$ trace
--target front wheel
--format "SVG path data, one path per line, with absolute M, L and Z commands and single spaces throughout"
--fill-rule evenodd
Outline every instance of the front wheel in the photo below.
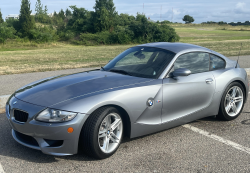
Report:
M 80 142 L 86 154 L 87 154 L 98 159 L 104 159 L 109 157 L 115 153 L 119 146 L 122 140 L 123 136 L 123 121 L 121 116 L 119 112 L 116 108 L 112 107 L 104 107 L 97 110 L 92 114 L 90 116 L 88 120 L 86 121 L 81 133 L 80 140 Z
M 245 97 L 245 93 L 243 88 L 242 85 L 236 82 L 234 82 L 230 84 L 225 91 L 222 97 L 219 114 L 218 116 L 220 119 L 228 121 L 236 119 L 240 114 L 244 106 Z

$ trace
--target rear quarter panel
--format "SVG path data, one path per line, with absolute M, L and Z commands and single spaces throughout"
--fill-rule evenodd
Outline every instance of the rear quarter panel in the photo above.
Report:
M 249 88 L 248 83 L 247 74 L 245 70 L 241 68 L 228 68 L 224 69 L 218 70 L 212 72 L 215 78 L 216 82 L 215 87 L 214 100 L 212 104 L 211 108 L 215 110 L 214 115 L 217 115 L 219 111 L 219 108 L 223 93 L 230 84 L 235 81 L 242 82 L 243 86 L 245 89 L 245 94 L 246 92 L 245 99 L 246 100 L 247 100 Z

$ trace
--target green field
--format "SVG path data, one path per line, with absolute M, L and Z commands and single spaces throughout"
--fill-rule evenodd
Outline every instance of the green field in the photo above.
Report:
M 9 41 L 4 45 L 0 45 L 0 75 L 33 72 L 77 68 L 99 66 L 103 65 L 120 53 L 133 45 L 120 45 L 98 46 L 76 46 L 65 43 L 57 43 L 39 44 L 28 42 Z M 181 38 L 180 42 L 189 43 L 203 46 L 219 52 L 227 56 L 233 56 L 238 55 L 241 42 L 243 45 L 241 55 L 250 55 L 250 27 L 234 27 L 226 25 L 225 26 L 213 25 L 204 25 L 192 24 L 188 25 L 182 24 L 172 25 L 180 36 Z
M 231 26 L 225 25 L 221 26 L 217 25 L 201 25 L 194 24 L 186 25 L 182 24 L 182 25 L 178 24 L 180 25 L 173 25 L 180 37 L 181 37 L 180 42 L 189 43 L 198 45 L 203 46 L 218 52 L 226 56 L 237 56 L 242 42 L 242 49 L 241 54 L 244 55 L 250 55 L 250 26 Z

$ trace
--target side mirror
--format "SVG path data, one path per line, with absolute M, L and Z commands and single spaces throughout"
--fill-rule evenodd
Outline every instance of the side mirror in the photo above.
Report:
M 184 68 L 181 68 L 174 70 L 171 74 L 172 77 L 185 76 L 187 76 L 191 74 L 191 71 L 188 69 Z

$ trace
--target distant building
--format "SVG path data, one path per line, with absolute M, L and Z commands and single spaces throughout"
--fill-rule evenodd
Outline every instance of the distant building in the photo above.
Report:
M 148 21 L 155 23 L 155 21 L 150 19 L 150 17 L 148 17 Z
M 7 16 L 6 17 L 5 19 L 7 20 L 10 19 L 19 19 L 19 15 L 15 14 L 11 14 Z

